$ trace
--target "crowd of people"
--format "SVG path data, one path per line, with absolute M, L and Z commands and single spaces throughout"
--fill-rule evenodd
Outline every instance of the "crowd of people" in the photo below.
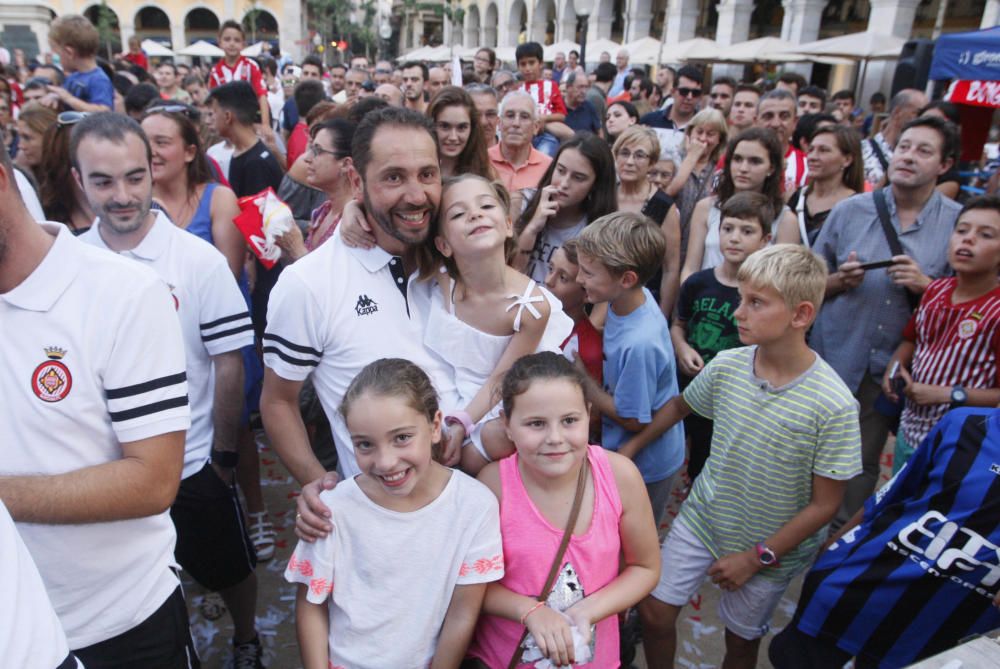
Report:
M 258 442 L 266 439 L 303 492 L 296 503 L 297 545 L 282 573 L 297 589 L 295 620 L 302 665 L 308 668 L 628 667 L 640 635 L 648 668 L 675 666 L 678 615 L 708 579 L 720 588 L 727 668 L 755 667 L 773 613 L 794 578 L 808 571 L 793 621 L 769 645 L 774 667 L 901 667 L 1000 626 L 1000 195 L 963 193 L 957 111 L 915 89 L 872 97 L 867 114 L 849 90 L 831 94 L 791 72 L 755 83 L 709 77 L 697 66 L 631 68 L 626 49 L 588 69 L 575 51 L 547 63 L 540 43 L 522 43 L 509 70 L 485 47 L 466 64 L 322 59 L 247 58 L 241 24 L 226 20 L 217 40 L 226 55 L 210 67 L 149 61 L 136 39 L 111 64 L 98 58 L 98 32 L 86 18 L 69 14 L 52 21 L 49 58 L 29 63 L 18 53 L 0 78 L 0 232 L 1 416 L 9 429 L 0 466 L 1 657 L 17 668 L 198 668 L 178 569 L 218 597 L 210 607 L 231 617 L 233 667 L 262 668 L 256 565 L 275 558 L 276 538 L 261 491 Z M 234 223 L 250 201 L 270 188 L 296 219 L 276 240 L 278 263 L 264 262 Z M 890 434 L 894 477 L 875 492 Z M 668 501 L 678 488 L 685 499 L 661 538 Z

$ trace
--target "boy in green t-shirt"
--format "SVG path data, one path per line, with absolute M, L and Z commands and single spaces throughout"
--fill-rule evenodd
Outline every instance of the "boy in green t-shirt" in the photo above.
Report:
M 782 244 L 756 252 L 738 269 L 740 304 L 735 313 L 740 339 L 746 346 L 718 353 L 683 393 L 663 406 L 644 430 L 633 438 L 637 447 L 694 412 L 716 422 L 710 455 L 663 546 L 661 582 L 639 606 L 647 665 L 652 669 L 673 666 L 676 642 L 676 621 L 681 610 L 708 575 L 723 590 L 719 614 L 726 626 L 726 668 L 755 667 L 761 637 L 767 632 L 769 621 L 791 578 L 808 564 L 819 545 L 822 531 L 841 504 L 846 481 L 861 471 L 857 402 L 836 373 L 806 345 L 805 336 L 823 299 L 827 273 L 824 264 L 803 246 Z
M 753 253 L 766 247 L 770 240 L 770 223 L 775 216 L 770 198 L 760 193 L 745 190 L 734 195 L 722 205 L 719 236 L 723 262 L 714 267 L 694 273 L 685 280 L 680 288 L 676 315 L 670 330 L 678 362 L 680 387 L 682 391 L 719 352 L 740 346 L 735 314 L 739 301 L 737 274 L 744 261 Z M 699 475 L 709 454 L 713 428 L 713 422 L 695 413 L 684 419 L 685 432 L 690 445 L 687 473 L 692 483 Z

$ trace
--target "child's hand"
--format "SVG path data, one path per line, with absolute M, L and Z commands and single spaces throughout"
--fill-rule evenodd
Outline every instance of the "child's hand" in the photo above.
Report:
M 719 559 L 709 568 L 708 573 L 714 583 L 718 585 L 724 590 L 733 591 L 741 587 L 762 568 L 755 550 L 750 550 L 726 555 Z
M 950 388 L 943 386 L 937 386 L 921 383 L 909 382 L 905 388 L 904 392 L 909 400 L 914 403 L 921 406 L 937 404 L 947 404 L 951 402 L 951 397 Z
M 295 533 L 302 540 L 309 543 L 326 537 L 333 528 L 329 521 L 330 515 L 329 509 L 319 498 L 320 493 L 326 490 L 331 490 L 338 484 L 339 478 L 337 472 L 327 472 L 323 477 L 304 486 L 296 502 L 297 507 Z
M 898 402 L 900 398 L 898 397 L 893 388 L 892 378 L 889 374 L 891 370 L 888 367 L 882 381 L 882 389 L 885 395 L 893 402 Z M 908 371 L 904 367 L 900 366 L 897 371 L 898 377 L 904 379 L 904 389 L 912 384 L 912 379 Z
M 564 615 L 546 606 L 541 606 L 526 618 L 525 623 L 528 630 L 532 635 L 542 654 L 557 666 L 564 666 L 573 664 L 575 660 L 573 639 L 569 619 Z
M 467 437 L 464 427 L 459 423 L 453 423 L 448 426 L 448 431 L 442 432 L 442 449 L 441 464 L 449 467 L 453 467 L 457 465 L 461 459 L 461 453 L 462 447 Z
M 677 355 L 678 364 L 682 372 L 690 377 L 696 376 L 704 367 L 704 362 L 701 356 L 691 346 L 687 346 L 682 350 L 678 350 Z
M 341 229 L 341 237 L 346 245 L 353 248 L 372 249 L 375 245 L 376 241 L 361 204 L 354 200 L 350 200 L 344 207 L 339 225 Z

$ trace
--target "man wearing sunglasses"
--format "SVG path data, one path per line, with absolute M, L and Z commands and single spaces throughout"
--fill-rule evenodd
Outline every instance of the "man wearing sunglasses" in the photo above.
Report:
M 679 149 L 684 139 L 684 130 L 691 119 L 698 110 L 702 98 L 704 77 L 702 71 L 695 66 L 687 65 L 678 70 L 672 94 L 673 103 L 664 109 L 651 112 L 641 117 L 640 123 L 654 129 L 659 137 L 661 146 L 661 155 Z

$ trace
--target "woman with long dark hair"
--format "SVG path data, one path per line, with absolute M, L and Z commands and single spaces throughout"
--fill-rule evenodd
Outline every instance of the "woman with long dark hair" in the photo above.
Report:
M 613 158 L 606 142 L 594 134 L 579 133 L 562 143 L 514 227 L 517 250 L 511 264 L 541 284 L 545 281 L 552 255 L 564 242 L 576 238 L 586 224 L 617 209 Z
M 776 219 L 770 223 L 770 231 L 773 236 L 782 221 L 787 225 L 795 224 L 794 214 L 785 206 L 782 191 L 784 167 L 783 149 L 777 135 L 770 129 L 753 127 L 743 131 L 730 141 L 716 193 L 699 201 L 691 217 L 687 253 L 680 279 L 681 283 L 694 272 L 713 267 L 721 263 L 723 259 L 719 244 L 719 232 L 721 221 L 721 205 L 737 192 L 749 191 L 762 193 L 769 198 L 778 214 Z
M 474 102 L 468 93 L 461 88 L 453 86 L 445 86 L 431 100 L 427 109 L 427 116 L 432 120 L 438 143 L 441 166 L 442 178 L 446 178 L 470 173 L 490 179 L 495 177 L 488 157 L 486 141 L 479 126 L 480 118 Z
M 95 217 L 80 187 L 71 173 L 71 165 L 69 145 L 72 126 L 86 116 L 86 112 L 68 111 L 59 114 L 56 123 L 45 132 L 43 143 L 45 149 L 36 173 L 40 185 L 39 197 L 47 220 L 66 224 L 75 235 L 81 234 L 90 228 Z

